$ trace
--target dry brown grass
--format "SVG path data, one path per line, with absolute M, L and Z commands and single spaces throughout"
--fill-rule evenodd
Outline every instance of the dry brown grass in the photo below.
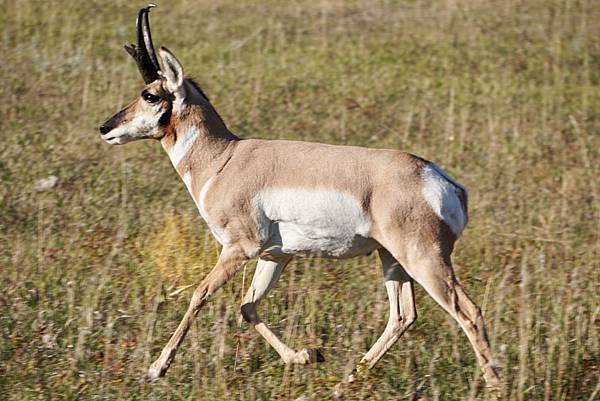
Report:
M 158 7 L 152 14 L 155 43 L 170 47 L 200 82 L 234 132 L 246 137 L 286 138 L 406 149 L 437 162 L 470 188 L 472 220 L 454 255 L 458 276 L 485 313 L 494 350 L 505 371 L 508 400 L 593 400 L 599 397 L 599 267 L 600 31 L 600 3 L 591 0 L 471 1 L 422 1 L 218 2 L 179 0 Z M 202 312 L 165 380 L 150 385 L 141 378 L 184 312 L 190 291 L 172 295 L 179 287 L 197 281 L 214 260 L 216 249 L 184 188 L 157 143 L 139 143 L 116 149 L 101 142 L 93 128 L 137 93 L 141 83 L 133 64 L 119 45 L 132 39 L 137 4 L 128 2 L 0 1 L 1 62 L 0 149 L 0 398 L 10 400 L 49 399 L 288 400 L 306 393 L 311 400 L 330 399 L 331 390 L 384 329 L 387 309 L 381 274 L 373 256 L 342 262 L 298 259 L 287 268 L 277 288 L 259 307 L 264 319 L 294 347 L 318 346 L 328 360 L 320 366 L 286 367 L 256 332 L 239 323 L 238 304 L 254 265 L 220 292 Z M 357 385 L 347 399 L 484 400 L 493 397 L 485 392 L 470 345 L 456 324 L 417 288 L 418 321 L 363 382 Z M 34 182 L 51 174 L 59 176 L 58 187 L 36 192 Z

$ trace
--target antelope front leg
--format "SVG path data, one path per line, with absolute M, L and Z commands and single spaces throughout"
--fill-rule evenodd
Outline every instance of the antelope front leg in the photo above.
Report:
M 240 248 L 231 247 L 224 247 L 216 265 L 195 290 L 188 308 L 182 320 L 166 345 L 163 349 L 158 359 L 150 367 L 147 375 L 149 379 L 156 379 L 165 375 L 170 365 L 194 318 L 210 296 L 236 274 L 249 258 Z

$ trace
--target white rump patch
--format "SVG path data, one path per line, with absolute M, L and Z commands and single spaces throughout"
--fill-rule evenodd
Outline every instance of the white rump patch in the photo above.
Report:
M 168 154 L 171 161 L 174 167 L 177 168 L 178 164 L 183 160 L 191 148 L 198 136 L 199 132 L 197 128 L 193 127 L 184 132 L 182 136 L 178 137 L 173 147 L 169 150 Z
M 263 240 L 268 240 L 270 246 L 280 252 L 287 254 L 315 254 L 327 257 L 348 257 L 369 252 L 373 249 L 374 241 L 369 238 L 371 226 L 370 218 L 362 207 L 358 199 L 349 194 L 333 190 L 315 190 L 299 188 L 282 188 L 265 190 L 256 195 L 255 202 L 259 216 L 259 225 L 258 230 Z
M 461 190 L 466 192 L 466 189 L 451 178 L 440 168 L 433 163 L 429 163 L 423 169 L 421 173 L 421 177 L 423 181 L 422 194 L 427 202 L 433 210 L 450 228 L 457 236 L 461 234 L 467 222 L 467 217 L 462 207 L 459 195 Z

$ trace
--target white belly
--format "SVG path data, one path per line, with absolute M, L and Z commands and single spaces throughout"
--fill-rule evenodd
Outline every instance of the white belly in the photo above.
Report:
M 264 243 L 263 252 L 268 254 L 313 255 L 336 258 L 350 257 L 370 252 L 377 247 L 377 243 L 369 237 L 371 221 L 357 199 L 349 194 L 332 190 L 316 190 L 292 188 L 266 190 L 258 194 L 255 200 L 259 216 L 259 233 Z

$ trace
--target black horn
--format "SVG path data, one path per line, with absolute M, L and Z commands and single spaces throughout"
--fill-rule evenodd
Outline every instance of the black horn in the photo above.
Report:
M 137 64 L 140 72 L 146 84 L 150 83 L 159 78 L 159 73 L 160 67 L 157 60 L 154 49 L 151 36 L 148 17 L 150 9 L 157 5 L 150 3 L 139 11 L 136 23 L 137 37 L 137 45 L 124 45 L 125 50 L 133 57 Z

